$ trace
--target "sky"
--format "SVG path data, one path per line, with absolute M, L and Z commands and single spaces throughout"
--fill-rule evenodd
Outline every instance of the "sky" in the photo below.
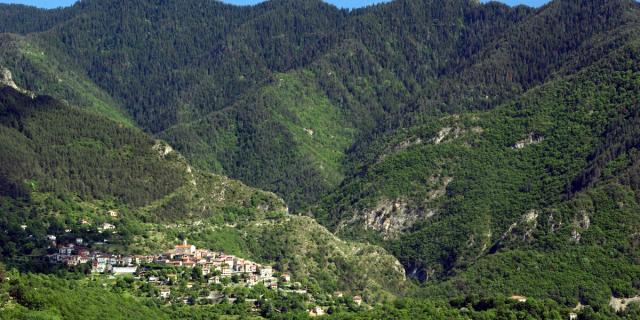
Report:
M 0 3 L 20 3 L 45 8 L 54 8 L 58 7 L 69 6 L 76 2 L 76 0 L 0 0 Z M 376 3 L 388 1 L 389 0 L 324 0 L 339 7 L 346 8 L 354 8 L 361 7 Z M 510 5 L 524 4 L 535 7 L 541 6 L 548 1 L 546 0 L 501 0 Z M 225 2 L 240 5 L 248 5 L 261 2 L 261 0 L 222 0 Z

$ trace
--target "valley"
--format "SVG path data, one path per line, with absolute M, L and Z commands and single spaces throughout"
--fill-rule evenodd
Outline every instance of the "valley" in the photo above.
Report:
M 636 319 L 640 312 L 640 218 L 639 123 L 640 71 L 640 4 L 631 0 L 554 0 L 539 8 L 464 0 L 398 0 L 354 10 L 342 10 L 319 0 L 271 0 L 252 6 L 234 6 L 210 0 L 160 1 L 83 0 L 70 7 L 46 10 L 16 5 L 0 5 L 0 312 L 0 319 L 87 319 L 109 312 L 112 318 L 247 318 L 292 319 L 318 317 L 341 319 Z M 117 267 L 136 267 L 135 274 L 111 275 L 91 267 L 98 257 L 151 257 L 143 263 L 116 263 Z M 191 259 L 158 258 L 184 240 L 210 254 Z M 207 265 L 222 255 L 257 267 L 251 273 Z M 85 312 L 76 306 L 86 296 L 91 307 Z M 259 266 L 272 267 L 273 276 L 261 275 Z

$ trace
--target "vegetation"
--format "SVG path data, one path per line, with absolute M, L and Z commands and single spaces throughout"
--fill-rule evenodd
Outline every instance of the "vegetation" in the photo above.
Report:
M 39 96 L 34 99 L 5 86 L 2 90 L 0 120 L 7 134 L 3 136 L 2 179 L 3 187 L 0 199 L 0 246 L 2 257 L 12 266 L 24 271 L 44 272 L 50 267 L 40 258 L 53 250 L 50 235 L 56 236 L 56 243 L 72 243 L 81 237 L 92 250 L 134 254 L 163 251 L 184 239 L 190 239 L 200 246 L 230 253 L 264 262 L 279 261 L 279 270 L 304 279 L 304 285 L 316 288 L 316 292 L 331 292 L 341 290 L 368 294 L 372 300 L 400 292 L 405 285 L 404 271 L 395 259 L 382 249 L 374 246 L 341 242 L 311 218 L 290 216 L 283 201 L 273 194 L 248 187 L 239 182 L 191 168 L 182 157 L 164 142 L 154 140 L 142 132 L 80 109 L 64 105 L 50 97 Z M 116 231 L 110 233 L 100 229 L 105 223 L 112 224 Z M 305 246 L 309 254 L 301 254 L 299 246 Z M 361 271 L 368 272 L 368 277 L 360 278 Z
M 371 310 L 343 300 L 327 311 L 329 318 L 468 318 L 563 319 L 575 311 L 582 319 L 637 318 L 637 305 L 615 314 L 608 305 L 612 297 L 629 298 L 640 294 L 639 244 L 640 180 L 639 174 L 640 6 L 633 0 L 556 0 L 538 9 L 472 1 L 399 0 L 353 11 L 340 10 L 320 1 L 273 0 L 256 6 L 236 7 L 213 1 L 83 1 L 67 9 L 41 10 L 20 6 L 0 5 L 0 65 L 11 70 L 19 87 L 51 97 L 30 98 L 8 87 L 0 91 L 0 241 L 3 260 L 14 269 L 12 277 L 44 287 L 80 286 L 90 298 L 101 289 L 79 281 L 28 273 L 45 269 L 27 258 L 47 252 L 49 233 L 68 241 L 80 237 L 108 244 L 106 250 L 131 253 L 158 250 L 186 237 L 200 245 L 269 263 L 300 278 L 308 289 L 326 296 L 340 290 L 363 295 Z M 222 314 L 239 317 L 304 318 L 311 303 L 277 296 L 261 302 L 259 313 L 246 304 L 226 304 L 189 309 L 157 306 L 133 288 L 109 294 L 105 307 L 122 298 L 132 307 L 143 304 L 140 317 L 206 317 Z M 4 283 L 4 307 L 15 317 L 63 317 L 73 312 L 40 297 L 17 299 L 11 286 Z M 102 223 L 115 223 L 118 234 L 98 234 L 95 227 Z M 104 215 L 109 209 L 121 213 L 117 219 Z M 508 298 L 513 295 L 527 296 L 527 303 Z M 404 273 L 417 283 L 406 283 Z

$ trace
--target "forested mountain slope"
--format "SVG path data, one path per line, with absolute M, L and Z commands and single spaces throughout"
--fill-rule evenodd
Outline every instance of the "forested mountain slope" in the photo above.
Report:
M 387 244 L 414 276 L 423 279 L 453 278 L 458 290 L 469 293 L 478 291 L 545 296 L 551 295 L 567 304 L 584 303 L 605 305 L 609 296 L 634 295 L 637 290 L 637 216 L 636 147 L 633 125 L 638 104 L 639 81 L 639 42 L 636 38 L 575 75 L 558 78 L 531 90 L 514 100 L 487 112 L 468 112 L 434 119 L 392 134 L 377 152 L 377 157 L 360 175 L 347 179 L 341 188 L 325 200 L 326 213 L 338 234 L 374 239 Z M 509 274 L 486 281 L 481 278 L 497 274 Z M 557 268 L 557 274 L 547 273 L 548 268 Z
M 114 249 L 126 250 L 125 241 L 135 243 L 131 251 L 155 249 L 179 238 L 188 230 L 193 241 L 264 261 L 271 261 L 325 290 L 363 291 L 379 301 L 408 289 L 403 272 L 425 286 L 414 292 L 417 296 L 448 300 L 456 310 L 499 304 L 493 297 L 517 295 L 555 300 L 566 312 L 580 303 L 603 316 L 613 316 L 606 306 L 610 297 L 630 297 L 640 294 L 638 259 L 638 99 L 640 92 L 640 4 L 631 0 L 555 0 L 537 9 L 466 0 L 398 0 L 352 11 L 340 10 L 319 0 L 271 0 L 255 6 L 237 7 L 210 0 L 160 1 L 85 0 L 62 10 L 40 10 L 22 6 L 0 5 L 0 65 L 12 69 L 17 86 L 55 98 L 31 98 L 3 88 L 2 144 L 1 186 L 11 212 L 33 211 L 37 221 L 50 205 L 74 207 L 69 216 L 78 219 L 83 209 L 115 207 L 130 211 L 129 238 L 115 240 Z M 310 217 L 285 214 L 287 208 Z M 492 297 L 488 300 L 473 295 L 480 291 Z M 196 229 L 185 225 L 205 221 Z M 341 242 L 340 237 L 362 242 Z
M 345 160 L 357 149 L 376 141 L 381 130 L 392 130 L 424 113 L 491 107 L 551 78 L 557 73 L 570 73 L 599 59 L 606 51 L 617 47 L 626 40 L 622 30 L 637 22 L 637 5 L 632 1 L 556 1 L 538 10 L 522 7 L 512 8 L 494 3 L 481 5 L 474 1 L 396 1 L 350 12 L 337 9 L 320 1 L 270 1 L 253 7 L 235 7 L 212 1 L 135 1 L 82 1 L 72 8 L 29 14 L 32 20 L 44 20 L 39 28 L 27 26 L 14 17 L 28 14 L 26 8 L 9 6 L 2 27 L 6 32 L 30 33 L 29 39 L 57 60 L 69 63 L 114 98 L 110 105 L 123 107 L 137 124 L 171 142 L 200 168 L 216 171 L 282 195 L 294 209 L 310 204 L 336 186 L 363 159 Z M 334 121 L 311 121 L 300 112 L 306 102 L 281 98 L 290 95 L 291 85 L 280 86 L 282 78 L 291 79 L 307 90 L 305 96 L 321 106 L 315 113 L 331 112 Z M 52 21 L 60 21 L 41 33 L 31 33 L 45 28 Z M 335 130 L 334 122 L 347 130 Z M 57 97 L 66 99 L 69 94 L 61 93 Z M 265 114 L 271 123 L 262 123 Z M 309 138 L 310 131 L 320 135 Z
M 379 247 L 340 240 L 312 219 L 289 215 L 283 201 L 274 194 L 254 189 L 224 177 L 202 172 L 191 167 L 182 156 L 164 142 L 154 139 L 139 130 L 65 104 L 47 96 L 29 96 L 3 84 L 0 90 L 0 133 L 0 227 L 0 251 L 5 261 L 46 254 L 49 243 L 46 235 L 57 235 L 61 244 L 82 236 L 88 243 L 101 242 L 108 245 L 100 249 L 117 252 L 140 253 L 161 252 L 187 236 L 201 247 L 219 250 L 270 263 L 278 262 L 280 272 L 289 272 L 307 285 L 312 285 L 327 291 L 367 292 L 371 299 L 379 299 L 385 295 L 398 293 L 406 288 L 403 268 L 395 258 Z M 101 233 L 96 227 L 111 222 L 118 233 Z M 108 211 L 118 212 L 118 218 L 109 217 Z

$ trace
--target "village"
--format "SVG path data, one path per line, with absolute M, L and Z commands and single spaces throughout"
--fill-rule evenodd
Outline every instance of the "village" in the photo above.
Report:
M 71 267 L 90 263 L 92 274 L 129 275 L 135 275 L 161 287 L 159 296 L 165 299 L 169 298 L 171 293 L 167 286 L 175 275 L 170 275 L 162 279 L 151 274 L 152 265 L 192 269 L 196 267 L 209 284 L 224 284 L 230 282 L 224 279 L 235 279 L 234 284 L 252 287 L 259 283 L 271 289 L 278 289 L 279 281 L 286 283 L 292 282 L 290 276 L 285 273 L 275 278 L 272 266 L 264 265 L 221 252 L 216 252 L 205 249 L 199 249 L 186 241 L 167 252 L 155 255 L 121 255 L 105 253 L 98 251 L 90 251 L 83 243 L 83 239 L 78 238 L 75 243 L 64 244 L 57 246 L 57 252 L 47 255 L 48 261 L 55 264 L 61 264 Z
M 106 279 L 121 279 L 128 276 L 150 287 L 156 298 L 167 303 L 201 304 L 204 299 L 207 303 L 216 303 L 226 300 L 233 303 L 237 298 L 221 293 L 224 288 L 252 288 L 258 285 L 284 294 L 292 293 L 314 299 L 298 282 L 292 282 L 290 274 L 274 272 L 273 267 L 224 253 L 198 248 L 186 241 L 163 253 L 151 255 L 121 255 L 89 250 L 82 238 L 77 238 L 75 242 L 57 245 L 55 252 L 45 256 L 50 263 L 72 268 L 84 265 L 89 266 L 92 277 L 102 277 Z M 327 308 L 316 305 L 307 311 L 312 317 L 325 315 Z M 352 300 L 359 307 L 362 303 L 362 297 L 354 296 Z M 194 298 L 196 292 L 203 292 L 203 288 L 207 295 Z M 342 297 L 342 293 L 337 293 L 338 298 Z

